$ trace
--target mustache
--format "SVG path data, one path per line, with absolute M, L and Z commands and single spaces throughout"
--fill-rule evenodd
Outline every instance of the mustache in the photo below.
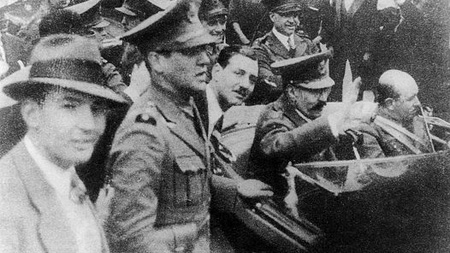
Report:
M 315 106 L 310 109 L 313 110 L 321 110 L 325 107 L 327 103 L 324 101 L 319 101 Z

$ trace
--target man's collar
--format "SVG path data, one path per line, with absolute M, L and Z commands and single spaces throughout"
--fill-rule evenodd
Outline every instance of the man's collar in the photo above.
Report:
M 288 38 L 291 38 L 291 40 L 294 40 L 294 34 L 293 34 L 289 36 L 284 35 L 279 32 L 273 27 L 272 31 L 276 38 L 282 43 L 284 47 L 288 50 L 290 49 L 290 47 L 288 43 Z
M 42 172 L 47 182 L 55 189 L 57 193 L 62 194 L 68 194 L 70 189 L 70 180 L 73 174 L 76 173 L 73 165 L 68 169 L 64 169 L 55 164 L 42 154 L 35 145 L 31 139 L 27 134 L 24 138 L 24 143 L 26 148 L 30 155 L 37 165 Z
M 206 88 L 206 96 L 208 104 L 208 116 L 209 122 L 208 131 L 211 132 L 217 122 L 222 116 L 224 112 L 223 113 L 222 109 L 212 88 L 209 83 Z

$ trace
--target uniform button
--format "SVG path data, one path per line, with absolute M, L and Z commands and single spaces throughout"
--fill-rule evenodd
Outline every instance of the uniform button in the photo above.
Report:
M 184 252 L 185 251 L 185 247 L 181 246 L 176 248 L 175 247 L 175 252 Z

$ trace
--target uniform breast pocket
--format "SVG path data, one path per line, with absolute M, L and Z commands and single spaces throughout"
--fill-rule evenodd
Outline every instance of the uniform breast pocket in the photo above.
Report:
M 207 173 L 206 166 L 199 157 L 195 156 L 176 156 L 176 167 L 174 171 L 175 175 L 174 176 L 175 206 L 180 207 L 184 207 L 195 206 L 201 204 L 207 198 L 209 193 Z

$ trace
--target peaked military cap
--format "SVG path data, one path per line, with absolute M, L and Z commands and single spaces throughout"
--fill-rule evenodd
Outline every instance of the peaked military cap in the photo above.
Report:
M 268 9 L 272 12 L 281 13 L 298 12 L 303 11 L 307 9 L 307 6 L 304 0 L 263 0 L 262 3 L 267 6 Z
M 329 50 L 324 52 L 319 53 L 275 62 L 270 66 L 275 74 L 281 74 L 284 86 L 285 88 L 288 84 L 309 89 L 320 89 L 333 86 L 335 83 L 329 76 L 329 70 L 327 60 L 332 57 L 332 51 Z
M 135 27 L 122 35 L 120 38 L 134 44 L 144 44 L 152 51 L 171 51 L 194 47 L 202 45 L 211 44 L 215 42 L 215 38 L 209 34 L 207 30 L 202 25 L 198 16 L 199 2 L 195 0 L 176 0 L 165 10 L 154 15 L 145 20 Z
M 201 20 L 205 20 L 214 17 L 222 15 L 228 15 L 228 10 L 220 0 L 202 0 L 202 2 L 199 11 L 199 15 Z
M 100 4 L 101 0 L 89 0 L 66 8 L 64 9 L 69 10 L 75 12 L 79 14 L 83 20 L 86 27 L 93 28 L 102 28 L 107 27 L 110 23 L 102 18 L 100 14 Z
M 138 16 L 141 18 L 145 19 L 156 13 L 165 9 L 170 5 L 170 1 L 164 0 L 125 0 L 122 6 L 114 9 L 126 15 L 131 16 Z

